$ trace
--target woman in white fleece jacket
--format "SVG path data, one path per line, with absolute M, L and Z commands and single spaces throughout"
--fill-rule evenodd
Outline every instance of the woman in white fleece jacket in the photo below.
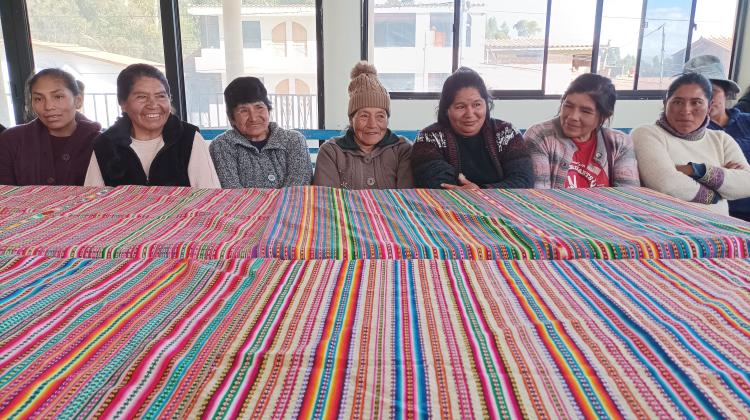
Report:
M 728 215 L 727 200 L 750 197 L 750 166 L 736 142 L 723 131 L 707 130 L 708 114 L 712 93 L 711 84 L 704 76 L 694 73 L 680 75 L 670 84 L 665 101 L 665 109 L 655 124 L 638 127 L 631 134 L 636 154 L 641 181 L 644 186 L 687 201 L 703 204 L 709 209 L 720 214 Z

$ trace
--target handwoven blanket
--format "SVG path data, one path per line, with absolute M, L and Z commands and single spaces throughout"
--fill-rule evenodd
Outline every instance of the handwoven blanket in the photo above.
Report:
M 499 417 L 559 418 L 586 417 L 622 418 L 715 417 L 748 418 L 750 404 L 750 259 L 516 261 L 428 260 L 289 261 L 266 259 L 211 261 L 155 259 L 90 260 L 24 256 L 0 256 L 0 417 L 145 417 L 149 418 L 244 417 L 410 417 L 428 415 L 444 418 Z
M 0 215 L 0 254 L 44 255 L 62 257 L 103 258 L 128 258 L 155 257 L 211 259 L 252 257 L 256 255 L 258 241 L 275 205 L 279 190 L 218 190 L 163 187 L 126 186 L 97 192 L 79 187 L 70 187 L 71 198 L 63 205 L 57 205 L 65 190 L 39 186 L 43 205 L 37 206 L 30 199 L 25 201 L 30 210 L 23 214 L 14 214 L 4 218 Z M 92 198 L 84 200 L 79 195 Z
M 84 258 L 155 257 L 213 259 L 260 257 L 295 259 L 558 259 L 594 258 L 599 259 L 723 257 L 747 257 L 750 244 L 750 225 L 736 219 L 715 215 L 695 206 L 646 189 L 514 190 L 484 190 L 475 192 L 428 190 L 352 191 L 319 187 L 297 187 L 280 190 L 204 190 L 184 188 L 127 186 L 111 189 L 72 187 L 0 187 L 0 254 L 40 255 Z
M 593 188 L 589 189 L 445 191 L 441 190 L 388 190 L 354 191 L 321 187 L 297 187 L 285 189 L 279 198 L 278 209 L 260 241 L 259 256 L 287 259 L 574 259 L 686 258 L 699 257 L 747 257 L 750 244 L 750 224 L 726 216 L 716 215 L 696 206 L 644 188 Z
M 46 186 L 12 186 L 0 185 L 0 217 L 5 222 L 9 216 L 17 216 L 21 217 L 36 213 L 38 217 L 51 214 L 84 202 L 93 200 L 107 193 L 110 189 L 106 188 L 67 186 L 52 187 Z

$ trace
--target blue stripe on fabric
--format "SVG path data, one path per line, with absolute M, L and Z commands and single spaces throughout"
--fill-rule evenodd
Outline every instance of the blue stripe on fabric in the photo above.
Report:
M 259 259 L 252 262 L 252 266 L 248 269 L 248 273 L 241 281 L 241 285 L 236 288 L 226 299 L 224 304 L 220 306 L 219 311 L 213 314 L 210 321 L 203 328 L 201 334 L 195 338 L 194 343 L 174 367 L 170 376 L 164 381 L 164 385 L 154 397 L 151 404 L 143 415 L 147 418 L 157 418 L 171 399 L 183 374 L 195 363 L 195 359 L 203 349 L 203 346 L 226 318 L 226 316 L 235 306 L 247 288 L 255 282 L 257 271 L 264 261 Z M 205 284 L 201 284 L 202 287 L 209 287 Z M 208 308 L 205 307 L 200 310 L 204 311 Z
M 402 320 L 400 314 L 400 308 L 402 307 L 401 296 L 400 278 L 401 274 L 400 270 L 394 270 L 393 274 L 394 296 L 394 338 L 393 342 L 394 366 L 394 386 L 393 409 L 392 417 L 397 418 L 401 418 L 405 417 L 403 394 L 403 357 L 401 353 L 403 339 L 402 334 L 403 330 L 402 325 Z
M 322 378 L 315 402 L 313 412 L 317 418 L 324 412 L 325 404 L 329 397 L 330 382 L 335 372 L 334 366 L 336 362 L 337 351 L 340 343 L 341 332 L 344 325 L 344 320 L 349 299 L 354 268 L 356 261 L 345 262 L 347 272 L 342 287 L 341 297 L 338 303 L 338 308 L 333 320 L 334 321 L 331 335 L 331 340 L 327 347 L 325 352 Z M 336 290 L 332 291 L 335 295 Z M 335 304 L 332 301 L 331 305 Z
M 750 405 L 750 400 L 744 391 L 740 390 L 728 375 L 717 367 L 700 352 L 695 349 L 684 337 L 682 333 L 668 323 L 663 321 L 641 302 L 643 301 L 621 286 L 619 282 L 613 282 L 613 285 L 632 301 L 655 323 L 660 325 L 671 333 L 685 349 L 689 350 L 691 354 L 703 364 L 710 367 L 723 380 L 725 384 L 735 392 L 746 404 Z M 721 360 L 741 376 L 748 380 L 748 373 L 738 366 L 732 361 L 719 352 L 716 352 L 711 344 L 707 342 L 699 335 L 693 334 L 693 337 L 712 353 L 716 357 Z M 661 313 L 668 317 L 689 331 L 693 331 L 691 327 L 683 321 L 678 319 L 643 290 L 643 296 L 656 307 L 660 309 Z M 618 273 L 622 279 L 628 282 L 636 289 L 639 289 L 635 283 L 626 275 L 615 267 L 609 267 Z M 599 264 L 595 264 L 595 269 L 604 275 L 608 275 Z M 662 271 L 661 268 L 656 268 Z
M 45 275 L 14 290 L 0 299 L 0 315 L 4 314 L 12 310 L 22 302 L 32 298 L 55 283 L 48 283 L 48 280 L 55 279 L 58 281 L 66 279 L 87 267 L 91 264 L 93 260 L 86 260 L 71 259 L 61 263 L 61 265 Z M 33 272 L 25 272 L 23 277 L 27 277 L 38 271 L 48 269 L 50 265 L 51 261 L 45 261 L 42 265 L 38 266 Z M 23 300 L 19 300 L 6 306 L 2 306 L 23 294 L 27 295 Z
M 574 373 L 574 377 L 583 390 L 583 395 L 585 395 L 592 408 L 600 418 L 606 417 L 607 413 L 602 404 L 594 387 L 584 369 L 576 360 L 574 356 L 555 327 L 555 324 L 560 324 L 563 329 L 562 323 L 548 318 L 517 271 L 512 266 L 512 261 L 500 261 L 506 266 L 506 270 L 514 277 L 515 283 L 527 301 L 528 306 L 532 309 L 535 316 L 543 326 L 544 330 L 549 334 L 549 338 L 553 342 L 568 366 Z
M 400 261 L 396 266 L 400 273 L 400 264 L 406 263 L 406 269 L 408 285 L 408 294 L 410 303 L 409 310 L 411 320 L 410 324 L 412 332 L 412 339 L 414 351 L 414 357 L 416 373 L 416 379 L 417 393 L 416 397 L 418 404 L 418 414 L 420 417 L 428 415 L 427 406 L 427 378 L 424 366 L 425 362 L 423 352 L 418 319 L 418 305 L 416 299 L 416 294 L 414 278 L 413 260 Z
M 634 322 L 608 297 L 599 291 L 587 277 L 570 262 L 561 262 L 557 264 L 552 264 L 555 269 L 570 286 L 579 292 L 579 296 L 589 304 L 591 310 L 595 312 L 628 347 L 635 356 L 651 374 L 652 378 L 661 385 L 663 390 L 680 410 L 683 417 L 691 417 L 691 412 L 663 379 L 660 374 L 631 341 L 628 337 L 620 333 L 617 328 L 601 310 L 599 306 L 586 295 L 581 290 L 560 267 L 565 264 L 571 271 L 575 272 L 580 279 L 589 285 L 588 289 L 610 309 L 617 317 L 646 343 L 653 352 L 680 381 L 708 414 L 714 418 L 719 418 L 720 414 L 699 390 L 695 386 L 688 376 L 663 352 L 654 338 L 643 328 Z M 611 276 L 605 275 L 609 280 L 613 280 Z

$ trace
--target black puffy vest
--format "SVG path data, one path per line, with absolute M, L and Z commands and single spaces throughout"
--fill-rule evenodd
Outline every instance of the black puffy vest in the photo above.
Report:
M 94 150 L 104 182 L 108 186 L 131 185 L 190 186 L 188 174 L 188 165 L 191 155 L 193 141 L 198 128 L 182 121 L 174 115 L 170 115 L 164 128 L 162 134 L 164 145 L 155 157 L 151 165 L 149 176 L 147 177 L 138 157 L 131 147 L 131 119 L 124 113 L 113 125 L 94 140 Z

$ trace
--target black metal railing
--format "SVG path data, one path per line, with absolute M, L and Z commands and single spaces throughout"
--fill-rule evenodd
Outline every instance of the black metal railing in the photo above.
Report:
M 269 94 L 269 98 L 272 104 L 270 119 L 285 128 L 317 129 L 317 95 Z M 215 94 L 205 94 L 191 95 L 187 102 L 187 111 L 188 121 L 203 128 L 228 128 L 229 124 L 225 109 L 223 94 L 217 93 Z M 100 123 L 106 128 L 113 124 L 121 112 L 115 93 L 86 93 L 84 102 L 83 112 L 87 117 Z
M 317 95 L 269 94 L 269 98 L 272 104 L 270 115 L 271 120 L 286 128 L 299 128 L 312 129 L 317 128 Z M 204 128 L 220 128 L 229 127 L 222 93 L 216 94 L 206 94 L 192 95 L 188 98 L 187 107 L 188 120 Z

